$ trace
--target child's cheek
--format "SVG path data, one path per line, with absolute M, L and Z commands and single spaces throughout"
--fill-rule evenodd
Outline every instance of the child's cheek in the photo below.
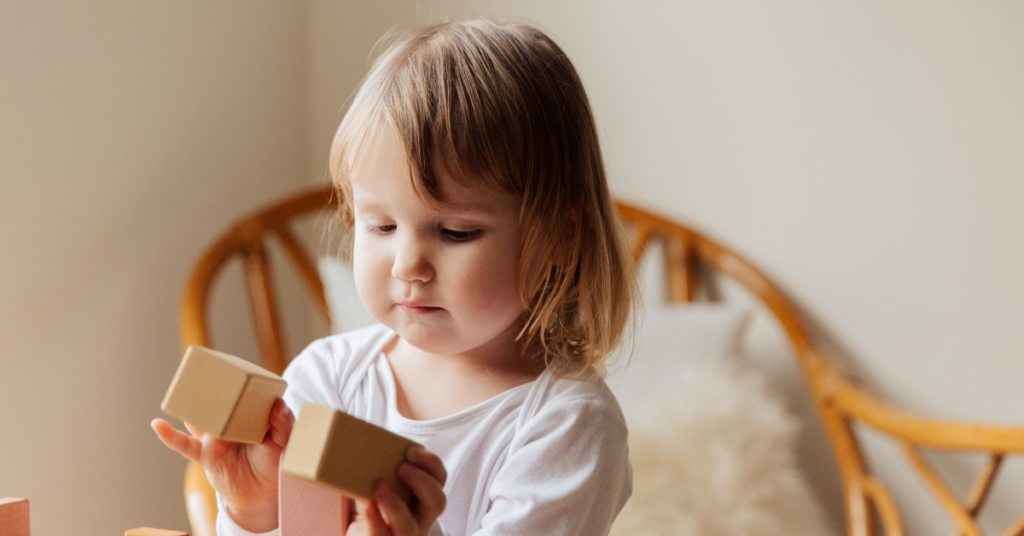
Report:
M 522 308 L 516 283 L 516 256 L 508 252 L 506 248 L 494 248 L 480 253 L 475 262 L 462 264 L 471 268 L 461 279 L 462 283 L 459 294 L 474 301 L 473 307 L 480 315 L 506 317 L 513 309 L 517 315 Z
M 353 271 L 356 293 L 369 314 L 379 321 L 383 321 L 383 317 L 387 311 L 387 305 L 391 302 L 388 293 L 389 288 L 387 279 L 390 275 L 390 268 L 382 251 L 367 240 L 361 240 L 357 235 L 353 249 Z

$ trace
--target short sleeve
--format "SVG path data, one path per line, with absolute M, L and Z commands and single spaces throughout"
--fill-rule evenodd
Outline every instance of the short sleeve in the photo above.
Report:
M 593 536 L 607 534 L 614 520 L 632 492 L 632 473 L 628 457 L 626 425 L 618 406 L 605 400 L 584 398 L 559 402 L 541 410 L 519 432 L 510 447 L 507 459 L 494 478 L 489 491 L 490 505 L 475 536 L 536 534 Z

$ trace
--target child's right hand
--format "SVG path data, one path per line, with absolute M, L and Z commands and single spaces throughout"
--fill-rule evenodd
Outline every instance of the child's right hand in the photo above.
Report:
M 187 423 L 188 434 L 175 429 L 163 419 L 154 419 L 150 424 L 160 439 L 167 447 L 180 453 L 186 458 L 203 466 L 212 486 L 221 496 L 227 506 L 227 513 L 241 528 L 255 533 L 267 532 L 278 527 L 278 469 L 282 452 L 289 439 L 295 417 L 282 400 L 278 399 L 271 412 L 269 432 L 260 444 L 244 444 L 221 440 Z
M 375 502 L 356 501 L 356 516 L 347 529 L 348 536 L 427 536 L 446 506 L 446 497 L 443 490 L 447 477 L 447 473 L 442 461 L 437 455 L 421 447 L 411 448 L 405 461 L 399 468 L 396 476 L 414 492 L 415 500 L 411 508 L 400 497 L 387 482 L 379 482 L 374 489 Z

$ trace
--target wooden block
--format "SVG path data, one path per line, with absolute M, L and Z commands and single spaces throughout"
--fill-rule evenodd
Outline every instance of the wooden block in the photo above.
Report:
M 279 473 L 279 523 L 281 536 L 304 536 L 345 535 L 352 506 L 351 501 L 340 492 L 284 473 Z
M 125 536 L 189 536 L 187 533 L 178 531 L 157 529 L 146 527 L 139 527 L 141 528 L 132 529 L 125 532 Z
M 312 404 L 305 404 L 295 424 L 281 464 L 282 472 L 290 475 L 333 488 L 352 498 L 373 501 L 373 486 L 382 480 L 388 482 L 408 504 L 412 498 L 412 492 L 398 480 L 396 473 L 398 466 L 405 461 L 407 450 L 417 443 L 337 410 Z
M 219 438 L 230 441 L 255 444 L 262 442 L 268 428 L 270 412 L 277 398 L 282 397 L 287 384 L 282 378 L 240 358 L 198 346 L 190 346 L 186 352 L 160 408 L 168 415 L 187 422 Z
M 29 500 L 18 498 L 2 498 L 0 501 L 0 535 L 5 536 L 30 536 Z

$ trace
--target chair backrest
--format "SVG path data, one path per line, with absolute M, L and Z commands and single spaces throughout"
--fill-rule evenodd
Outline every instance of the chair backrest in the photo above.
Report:
M 616 205 L 621 219 L 630 232 L 629 253 L 638 261 L 651 241 L 664 241 L 668 301 L 688 302 L 713 294 L 715 272 L 729 276 L 760 300 L 782 325 L 831 442 L 840 473 L 846 513 L 846 533 L 851 536 L 872 536 L 879 524 L 887 536 L 903 535 L 904 529 L 895 503 L 884 485 L 870 473 L 853 428 L 862 423 L 888 435 L 901 444 L 910 461 L 956 525 L 958 534 L 980 536 L 976 519 L 1007 453 L 1024 453 L 1024 429 L 943 422 L 899 411 L 871 396 L 849 379 L 846 373 L 817 348 L 789 299 L 766 275 L 736 253 L 689 227 L 621 202 Z M 265 369 L 280 373 L 287 365 L 267 254 L 268 239 L 274 236 L 296 268 L 324 320 L 330 325 L 330 313 L 315 263 L 290 230 L 291 221 L 303 215 L 337 208 L 338 194 L 330 188 L 321 188 L 281 201 L 237 222 L 207 250 L 195 267 L 186 288 L 181 311 L 181 347 L 193 344 L 211 346 L 206 316 L 211 287 L 218 272 L 237 255 L 243 260 L 256 331 Z M 963 502 L 955 496 L 921 455 L 920 448 L 989 452 L 990 458 Z M 186 500 L 194 536 L 212 536 L 216 508 L 211 490 L 200 467 L 191 463 L 186 476 Z M 1003 532 L 1006 536 L 1024 534 L 1024 516 Z
M 272 205 L 233 224 L 203 255 L 193 269 L 186 286 L 180 313 L 180 335 L 183 350 L 193 344 L 210 347 L 208 311 L 212 287 L 216 277 L 229 262 L 239 256 L 242 260 L 262 361 L 263 367 L 277 374 L 282 373 L 287 363 L 284 350 L 284 343 L 268 253 L 268 239 L 276 239 L 296 269 L 326 323 L 330 325 L 331 315 L 315 261 L 300 243 L 292 229 L 293 222 L 300 217 L 337 207 L 337 196 L 331 188 L 321 188 L 305 192 Z
M 295 221 L 304 216 L 337 208 L 337 196 L 329 187 L 307 191 L 276 203 L 237 221 L 205 251 L 193 268 L 186 284 L 180 310 L 180 338 L 182 351 L 190 345 L 215 346 L 211 340 L 209 321 L 210 300 L 215 282 L 228 264 L 238 258 L 242 261 L 262 366 L 280 375 L 287 364 L 284 341 L 269 254 L 269 240 L 276 239 L 298 273 L 324 322 L 330 327 L 331 317 L 324 290 L 314 260 L 302 245 L 292 228 Z M 187 510 L 194 536 L 215 536 L 216 502 L 214 493 L 201 466 L 189 461 L 185 477 L 185 497 Z
M 894 408 L 872 396 L 850 379 L 846 372 L 817 348 L 790 302 L 774 283 L 745 259 L 691 228 L 659 217 L 624 203 L 618 203 L 621 219 L 632 226 L 630 250 L 634 260 L 639 259 L 648 243 L 655 238 L 665 240 L 669 301 L 692 302 L 703 282 L 701 276 L 718 272 L 731 277 L 763 302 L 781 324 L 787 336 L 833 447 L 841 478 L 846 512 L 846 531 L 851 536 L 871 536 L 878 524 L 887 536 L 903 536 L 904 528 L 896 504 L 888 490 L 869 470 L 860 444 L 853 430 L 855 425 L 865 425 L 881 432 L 900 444 L 911 465 L 956 525 L 956 534 L 980 536 L 977 519 L 1007 454 L 1024 454 L 1024 428 L 949 422 L 921 417 Z M 922 455 L 922 448 L 988 453 L 988 461 L 982 468 L 964 499 L 959 499 Z M 1024 515 L 1002 532 L 1004 536 L 1024 535 Z

